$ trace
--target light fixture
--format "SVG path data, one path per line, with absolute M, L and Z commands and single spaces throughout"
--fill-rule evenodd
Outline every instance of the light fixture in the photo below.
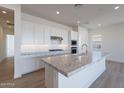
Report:
M 58 10 L 57 9 L 56 14 L 60 14 L 60 11 Z
M 101 27 L 101 24 L 98 24 L 99 27 Z
M 114 8 L 115 10 L 119 9 L 119 6 L 117 6 Z
M 8 13 L 6 11 L 2 11 L 3 15 L 4 14 Z

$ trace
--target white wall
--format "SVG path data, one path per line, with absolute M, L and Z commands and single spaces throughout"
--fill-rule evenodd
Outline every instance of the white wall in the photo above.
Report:
M 109 60 L 120 62 L 123 62 L 124 64 L 124 23 L 119 23 L 121 24 L 117 24 L 109 26 L 104 28 L 100 28 L 96 30 L 90 31 L 89 33 L 90 37 L 92 35 L 96 35 L 101 34 L 102 36 L 102 51 L 111 53 L 112 54 L 108 57 L 108 61 Z

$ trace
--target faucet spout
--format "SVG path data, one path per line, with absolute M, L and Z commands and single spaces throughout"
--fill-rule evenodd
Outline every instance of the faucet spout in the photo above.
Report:
M 82 49 L 85 54 L 87 54 L 88 50 L 87 49 L 88 45 L 85 43 L 83 44 L 82 45 Z M 86 48 L 85 53 L 84 50 L 85 46 Z

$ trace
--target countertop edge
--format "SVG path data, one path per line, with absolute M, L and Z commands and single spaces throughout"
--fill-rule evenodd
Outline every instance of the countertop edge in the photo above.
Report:
M 69 77 L 78 72 L 84 69 L 88 66 L 98 62 L 98 61 L 103 59 L 104 58 L 108 56 L 108 54 L 105 55 L 101 58 L 97 60 L 94 62 L 89 63 L 81 67 L 77 68 L 77 69 L 67 73 L 68 72 L 65 72 L 59 69 L 52 65 L 48 63 L 44 60 L 41 58 L 41 59 L 43 62 L 51 67 L 56 70 L 63 75 L 67 77 Z

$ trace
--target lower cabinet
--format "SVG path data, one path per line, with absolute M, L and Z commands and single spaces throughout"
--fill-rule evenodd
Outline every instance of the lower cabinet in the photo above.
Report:
M 23 62 L 22 70 L 22 74 L 26 74 L 40 69 L 44 68 L 44 64 L 41 60 L 40 58 L 32 58 L 34 57 L 30 58 L 31 57 L 27 58 L 22 58 L 22 64 Z

